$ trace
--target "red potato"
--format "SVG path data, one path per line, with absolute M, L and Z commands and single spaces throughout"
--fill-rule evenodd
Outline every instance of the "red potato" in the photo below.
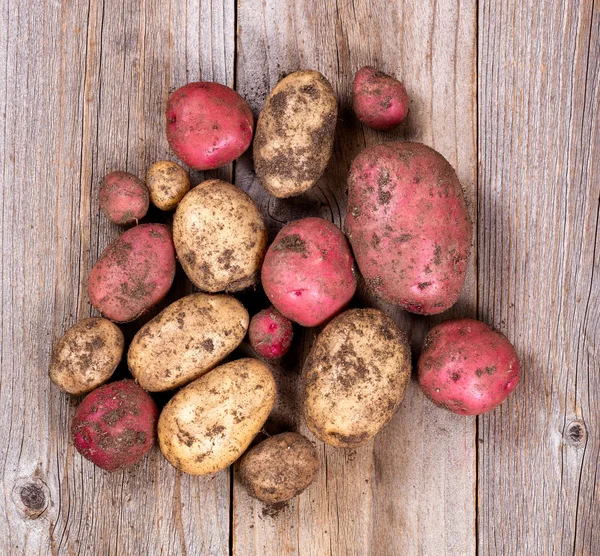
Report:
M 387 130 L 397 126 L 406 118 L 409 110 L 409 100 L 405 87 L 400 81 L 369 66 L 365 66 L 356 73 L 353 83 L 353 109 L 360 121 L 372 128 L 380 130 Z
M 418 364 L 418 376 L 420 385 L 424 393 L 437 405 L 461 415 L 477 415 L 488 412 L 499 406 L 515 388 L 519 382 L 521 374 L 519 359 L 512 345 L 504 335 L 482 322 L 471 319 L 458 319 L 444 322 L 431 329 L 426 338 Z
M 115 224 L 124 225 L 135 223 L 146 215 L 149 207 L 149 192 L 144 183 L 134 175 L 124 171 L 115 171 L 106 175 L 101 184 L 99 196 L 100 208 L 108 219 Z
M 320 218 L 310 217 L 290 223 L 280 231 L 266 253 L 262 269 L 262 283 L 266 294 L 276 309 L 289 319 L 303 326 L 311 327 L 323 324 L 337 313 L 350 301 L 356 289 L 356 281 L 353 258 L 347 242 L 341 231 L 332 223 Z
M 276 359 L 282 357 L 289 349 L 292 342 L 293 330 L 291 322 L 273 307 L 261 311 L 252 317 L 249 328 L 249 337 L 250 343 L 254 350 L 261 356 L 267 359 Z
M 166 119 L 167 139 L 171 148 L 183 163 L 198 170 L 205 170 L 217 168 L 232 162 L 248 149 L 252 140 L 254 125 L 252 112 L 245 100 L 234 90 L 218 83 L 208 82 L 192 82 L 176 90 L 169 99 L 166 111 Z
M 453 305 L 459 297 L 465 278 L 471 242 L 471 223 L 462 188 L 454 170 L 441 154 L 423 144 L 407 142 L 390 142 L 365 148 L 353 161 L 348 178 L 348 212 L 344 226 L 359 268 L 369 290 L 385 301 L 395 304 L 410 312 L 426 315 L 441 313 Z
M 163 299 L 171 287 L 175 274 L 175 251 L 171 235 L 167 227 L 161 224 L 142 224 L 127 231 L 109 245 L 104 251 L 91 272 L 88 281 L 88 293 L 91 303 L 107 318 L 116 322 L 128 322 L 135 319 Z
M 114 471 L 130 467 L 142 459 L 155 442 L 158 413 L 157 406 L 148 394 L 132 380 L 122 380 L 100 387 L 87 395 L 75 413 L 72 424 L 72 434 L 74 445 L 81 455 L 99 467 L 108 471 Z

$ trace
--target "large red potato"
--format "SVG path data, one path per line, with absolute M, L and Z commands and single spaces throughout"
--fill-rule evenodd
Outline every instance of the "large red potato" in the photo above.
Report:
M 459 297 L 465 277 L 471 242 L 471 224 L 462 188 L 454 170 L 441 154 L 423 144 L 406 142 L 390 142 L 366 148 L 353 161 L 348 179 L 348 211 L 345 226 L 359 268 L 370 290 L 385 301 L 417 314 L 429 315 L 443 312 L 454 304 Z
M 262 268 L 262 283 L 266 294 L 277 310 L 287 318 L 304 326 L 311 327 L 321 325 L 337 313 L 351 300 L 356 288 L 356 279 L 354 271 L 354 261 L 346 239 L 340 230 L 332 223 L 320 218 L 310 217 L 290 223 L 281 230 L 267 251 Z
M 512 345 L 504 335 L 482 322 L 471 319 L 458 319 L 444 322 L 431 329 L 426 338 L 418 364 L 419 383 L 423 391 L 435 404 L 461 415 L 478 415 L 492 410 L 501 404 L 519 383 L 521 370 L 518 357 Z
M 183 163 L 198 170 L 214 169 L 227 164 L 238 158 L 249 147 L 252 140 L 254 122 L 251 110 L 245 100 L 234 90 L 218 83 L 208 82 L 192 82 L 176 90 L 169 99 L 166 111 L 167 138 L 171 148 Z

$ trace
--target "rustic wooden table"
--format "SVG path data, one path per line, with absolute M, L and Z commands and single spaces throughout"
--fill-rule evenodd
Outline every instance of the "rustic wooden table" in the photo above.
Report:
M 44 1 L 0 0 L 0 79 L 2 186 L 0 194 L 1 316 L 0 450 L 3 490 L 0 515 L 0 554 L 177 555 L 453 555 L 600 555 L 600 245 L 600 4 L 591 0 L 330 0 Z M 314 191 L 290 202 L 269 198 L 254 177 L 249 155 L 233 166 L 210 174 L 232 180 L 258 200 L 273 233 L 288 220 L 312 213 L 342 223 L 345 209 L 345 179 L 351 160 L 364 146 L 392 138 L 419 140 L 441 151 L 456 168 L 466 190 L 475 224 L 473 258 L 462 298 L 455 308 L 436 319 L 417 318 L 385 306 L 411 336 L 415 351 L 430 324 L 457 315 L 475 316 L 498 327 L 514 342 L 523 360 L 524 378 L 514 395 L 496 411 L 477 419 L 455 416 L 431 406 L 413 380 L 399 413 L 375 441 L 358 450 L 344 451 L 317 444 L 323 465 L 315 485 L 278 512 L 251 501 L 237 483 L 233 469 L 205 479 L 179 474 L 154 450 L 141 464 L 126 472 L 107 474 L 81 458 L 69 440 L 69 425 L 77 403 L 52 386 L 46 374 L 53 342 L 78 320 L 93 313 L 86 292 L 87 275 L 100 252 L 119 231 L 98 214 L 98 181 L 111 169 L 126 169 L 142 176 L 152 162 L 170 156 L 164 133 L 163 110 L 169 91 L 192 80 L 214 80 L 237 88 L 257 114 L 267 93 L 284 73 L 301 68 L 320 69 L 336 88 L 341 105 L 334 159 Z M 402 78 L 412 99 L 409 121 L 394 133 L 380 134 L 361 127 L 348 106 L 352 73 L 368 62 Z M 269 429 L 307 429 L 298 417 L 296 389 L 299 368 L 315 331 L 304 334 L 277 374 L 282 397 Z M 190 288 L 179 275 L 178 292 Z M 357 303 L 371 302 L 361 293 Z

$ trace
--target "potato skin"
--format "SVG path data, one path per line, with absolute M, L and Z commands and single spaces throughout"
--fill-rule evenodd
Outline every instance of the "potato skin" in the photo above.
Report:
M 202 375 L 218 364 L 238 346 L 246 335 L 249 318 L 247 311 L 239 301 L 229 295 L 211 295 L 198 293 L 189 295 L 174 302 L 139 330 L 132 341 L 128 353 L 128 365 L 132 374 L 145 390 L 153 392 L 170 390 L 188 383 Z
M 108 219 L 115 224 L 126 225 L 135 223 L 146 215 L 149 205 L 149 196 L 148 189 L 138 177 L 130 173 L 121 171 L 114 171 L 105 176 L 100 187 L 99 198 L 100 208 Z
M 186 386 L 173 397 L 164 408 L 159 418 L 158 433 L 161 451 L 167 460 L 177 469 L 193 475 L 204 475 L 214 473 L 227 467 L 240 457 L 263 426 L 273 407 L 276 395 L 276 385 L 271 373 L 265 364 L 255 359 L 246 358 L 234 361 L 218 367 Z
M 54 348 L 48 375 L 55 385 L 65 392 L 74 395 L 86 394 L 109 380 L 120 361 L 124 350 L 124 336 L 120 329 L 112 322 L 103 318 L 88 318 L 78 322 L 61 337 Z
M 356 73 L 353 83 L 353 109 L 359 120 L 369 127 L 380 130 L 387 130 L 397 126 L 407 117 L 409 109 L 409 99 L 404 85 L 396 79 L 369 66 L 365 66 Z
M 250 322 L 249 329 L 249 340 L 252 347 L 258 355 L 267 359 L 277 359 L 283 357 L 290 347 L 292 342 L 293 334 L 293 330 L 292 323 L 278 311 L 274 307 L 270 307 L 261 311 L 253 316 Z
M 326 443 L 338 447 L 351 448 L 363 444 L 376 435 L 391 419 L 400 405 L 411 375 L 411 358 L 409 344 L 404 334 L 389 317 L 377 309 L 351 309 L 343 313 L 330 322 L 317 338 L 304 365 L 302 375 L 303 410 L 306 423 L 315 436 Z
M 275 504 L 287 501 L 298 495 L 303 491 L 313 482 L 320 465 L 319 459 L 314 445 L 303 435 L 293 432 L 286 432 L 271 437 L 261 442 L 246 453 L 241 460 L 239 467 L 239 479 L 251 496 L 267 504 Z
M 173 223 L 173 237 L 178 257 L 187 276 L 200 290 L 213 293 L 223 291 L 232 292 L 242 290 L 256 283 L 267 245 L 267 230 L 262 217 L 252 199 L 244 192 L 235 186 L 217 179 L 203 182 L 190 191 L 183 199 L 177 208 Z
M 164 224 L 142 224 L 128 230 L 106 247 L 90 274 L 88 281 L 88 294 L 93 306 L 107 318 L 116 322 L 128 322 L 134 320 L 165 297 L 171 286 L 175 275 L 175 252 L 170 232 Z
M 121 380 L 103 386 L 88 394 L 77 409 L 72 422 L 72 436 L 75 447 L 84 457 L 103 469 L 113 471 L 128 468 L 140 461 L 153 445 L 156 439 L 156 427 L 158 416 L 158 409 L 150 396 L 132 380 Z
M 182 162 L 192 168 L 199 170 L 205 170 L 217 168 L 227 164 L 238 158 L 251 145 L 254 123 L 252 112 L 245 100 L 234 90 L 218 83 L 210 82 L 192 82 L 178 89 L 169 98 L 166 111 L 166 121 L 167 139 L 171 148 Z
M 262 283 L 266 294 L 276 309 L 289 319 L 304 326 L 309 327 L 321 325 L 342 309 L 351 299 L 356 289 L 356 279 L 352 254 L 343 233 L 332 223 L 320 218 L 310 217 L 290 223 L 281 230 L 267 251 L 262 269 Z
M 437 405 L 460 415 L 477 415 L 491 411 L 503 403 L 520 381 L 521 369 L 518 357 L 512 345 L 506 337 L 483 322 L 467 318 L 446 321 L 432 328 L 426 337 L 418 364 L 419 383 L 424 393 Z
M 453 305 L 459 297 L 465 278 L 471 243 L 471 224 L 462 188 L 452 167 L 439 153 L 422 144 L 390 142 L 369 147 L 361 152 L 352 163 L 348 180 L 349 189 L 348 206 L 345 228 L 360 270 L 370 290 L 385 301 L 397 305 L 410 312 L 426 315 L 441 313 Z
M 169 161 L 159 161 L 152 165 L 148 171 L 146 177 L 146 182 L 149 192 L 151 202 L 159 209 L 165 211 L 173 211 L 181 200 L 190 189 L 190 180 L 188 172 L 175 162 Z
M 298 71 L 282 79 L 271 92 L 267 98 L 258 119 L 253 149 L 253 153 L 256 173 L 264 188 L 273 196 L 283 198 L 298 195 L 313 187 L 324 171 L 331 156 L 337 115 L 337 99 L 330 84 L 323 75 L 316 71 Z

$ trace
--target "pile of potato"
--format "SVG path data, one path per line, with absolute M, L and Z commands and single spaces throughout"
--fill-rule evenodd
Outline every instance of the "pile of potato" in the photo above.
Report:
M 411 352 L 406 336 L 393 320 L 379 309 L 347 307 L 355 294 L 360 273 L 372 295 L 416 314 L 433 315 L 449 309 L 460 296 L 470 253 L 472 228 L 462 188 L 454 170 L 441 154 L 421 143 L 386 142 L 364 149 L 355 159 L 348 174 L 348 212 L 343 231 L 325 219 L 311 217 L 288 223 L 268 246 L 267 228 L 253 200 L 236 186 L 214 178 L 191 187 L 188 171 L 173 161 L 159 161 L 149 169 L 144 182 L 128 172 L 112 172 L 104 178 L 99 192 L 100 208 L 113 223 L 131 226 L 106 248 L 89 275 L 88 291 L 91 304 L 104 316 L 80 320 L 56 343 L 49 372 L 51 380 L 66 393 L 85 396 L 72 419 L 72 439 L 79 453 L 109 472 L 134 466 L 158 440 L 162 454 L 178 470 L 197 475 L 215 473 L 240 460 L 238 475 L 250 494 L 266 503 L 280 503 L 297 495 L 312 483 L 320 462 L 313 442 L 292 430 L 266 439 L 247 451 L 267 420 L 277 399 L 277 389 L 267 361 L 282 358 L 293 343 L 293 326 L 323 326 L 304 364 L 301 379 L 303 417 L 315 439 L 336 447 L 353 448 L 370 440 L 392 419 L 402 401 L 411 373 Z M 317 71 L 300 71 L 283 78 L 268 96 L 256 124 L 248 104 L 234 90 L 216 83 L 191 83 L 172 93 L 166 109 L 167 139 L 176 156 L 191 169 L 208 170 L 233 162 L 253 144 L 255 171 L 268 193 L 279 198 L 297 196 L 313 187 L 324 171 L 332 154 L 338 102 L 330 83 Z M 418 379 L 425 394 L 436 404 L 462 415 L 478 415 L 499 406 L 520 381 L 520 363 L 508 339 L 482 322 L 460 319 L 440 323 L 428 333 L 418 363 Z M 355 74 L 352 105 L 361 122 L 377 129 L 393 129 L 408 115 L 409 100 L 403 84 L 369 66 Z M 126 362 L 133 379 L 109 382 L 125 351 L 124 335 L 116 324 L 134 321 L 161 302 L 172 287 L 178 261 L 197 292 L 176 300 L 141 327 L 127 347 Z M 251 288 L 259 296 L 259 283 L 272 305 L 252 316 L 233 294 Z M 174 211 L 172 225 L 141 223 L 151 204 L 164 211 Z M 247 334 L 256 357 L 232 357 Z M 173 395 L 160 412 L 150 393 L 173 391 Z

